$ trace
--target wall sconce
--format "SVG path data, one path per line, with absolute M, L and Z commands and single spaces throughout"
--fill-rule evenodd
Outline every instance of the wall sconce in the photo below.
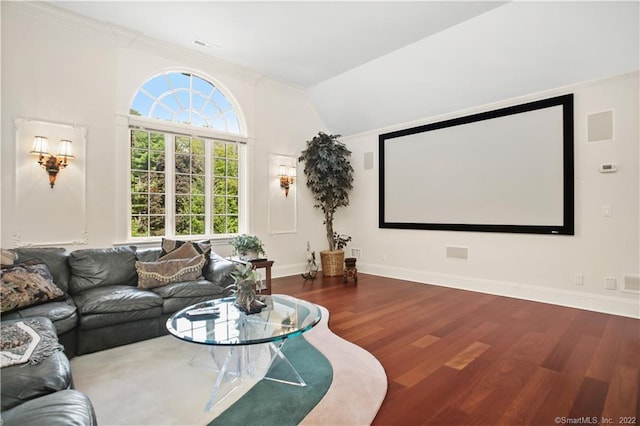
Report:
M 290 186 L 294 184 L 296 179 L 296 166 L 288 167 L 285 165 L 279 165 L 279 172 L 278 177 L 280 181 L 280 187 L 285 190 L 285 196 L 288 197 L 289 190 Z
M 52 189 L 55 183 L 58 172 L 62 169 L 67 167 L 68 161 L 75 158 L 72 151 L 72 142 L 69 140 L 61 140 L 58 148 L 58 152 L 56 156 L 49 153 L 48 142 L 47 138 L 42 136 L 35 136 L 31 154 L 39 156 L 38 164 L 45 169 L 49 176 L 49 183 Z

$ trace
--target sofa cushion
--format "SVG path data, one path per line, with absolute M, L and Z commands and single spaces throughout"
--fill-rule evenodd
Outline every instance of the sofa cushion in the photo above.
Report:
M 17 256 L 17 261 L 22 262 L 33 259 L 38 259 L 47 264 L 51 272 L 55 284 L 67 294 L 69 291 L 69 284 L 71 273 L 68 262 L 69 253 L 63 248 L 48 248 L 19 248 L 13 249 Z
M 2 315 L 2 320 L 20 319 L 38 317 L 46 317 L 52 321 L 58 335 L 65 333 L 71 330 L 77 326 L 78 320 L 77 310 L 74 302 L 70 295 L 63 300 L 50 302 L 45 304 L 28 307 L 12 313 Z
M 90 289 L 103 286 L 119 285 L 128 286 L 135 286 L 137 282 L 137 276 L 135 268 L 136 257 L 134 247 L 118 247 L 107 249 L 88 249 L 76 250 L 71 253 L 69 257 L 69 263 L 71 267 L 72 275 L 70 284 L 72 295 Z
M 53 283 L 53 278 L 47 264 L 41 261 L 33 259 L 28 261 L 2 267 L 2 275 L 0 285 L 1 301 L 0 308 L 0 312 L 6 313 L 55 300 L 65 297 L 64 292 Z
M 35 365 L 29 364 L 16 365 L 3 368 L 0 376 L 1 408 L 3 412 L 8 409 L 24 402 L 50 393 L 69 388 L 72 383 L 72 378 L 68 359 L 61 350 L 56 350 L 53 354 L 48 356 Z M 53 332 L 53 326 L 50 320 L 43 318 L 33 319 Z
M 154 288 L 176 282 L 194 280 L 202 277 L 202 268 L 205 263 L 204 255 L 196 255 L 195 257 L 184 259 L 179 259 L 159 260 L 156 262 L 136 262 L 136 267 L 138 275 L 138 288 Z
M 89 314 L 80 317 L 78 332 L 96 329 L 108 329 L 120 324 L 126 324 L 132 329 L 138 325 L 142 320 L 150 320 L 154 321 L 158 320 L 163 311 L 161 306 L 151 308 L 121 312 Z M 90 337 L 81 337 L 78 346 L 88 343 L 80 341 L 85 338 L 91 339 Z M 149 337 L 140 337 L 139 341 Z
M 207 280 L 200 280 L 186 281 L 168 284 L 168 285 L 152 289 L 152 291 L 164 299 L 175 298 L 186 298 L 193 297 L 208 296 L 212 299 L 220 297 L 224 292 L 224 288 Z
M 145 262 L 153 262 L 158 260 L 161 254 L 162 250 L 160 247 L 156 248 L 137 249 L 136 254 L 137 260 Z
M 28 401 L 16 407 L 2 413 L 2 419 L 4 426 L 45 425 L 84 426 L 92 426 L 97 425 L 96 415 L 92 404 L 88 397 L 79 391 L 68 389 L 43 396 L 39 398 Z
M 210 259 L 203 272 L 203 276 L 207 280 L 225 287 L 233 283 L 234 281 L 231 273 L 235 270 L 236 264 L 213 252 L 210 255 Z
M 128 286 L 108 286 L 94 288 L 81 292 L 75 296 L 75 300 L 78 310 L 82 316 L 92 314 L 121 313 L 136 311 L 140 311 L 161 306 L 163 302 L 161 297 L 152 292 Z

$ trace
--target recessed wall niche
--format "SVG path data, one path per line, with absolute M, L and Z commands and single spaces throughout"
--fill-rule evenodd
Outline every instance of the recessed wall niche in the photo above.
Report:
M 15 120 L 16 162 L 15 208 L 17 221 L 13 233 L 13 247 L 76 245 L 87 244 L 88 239 L 86 228 L 86 183 L 85 174 L 87 129 L 82 126 L 31 119 L 20 118 Z M 31 153 L 35 136 L 43 136 L 48 139 L 50 152 L 55 156 L 60 140 L 68 140 L 72 142 L 74 159 L 68 162 L 68 166 L 59 171 L 54 186 L 50 186 L 48 173 L 38 162 L 38 156 Z

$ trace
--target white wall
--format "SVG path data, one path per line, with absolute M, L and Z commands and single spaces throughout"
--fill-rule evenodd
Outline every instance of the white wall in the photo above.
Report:
M 339 226 L 353 236 L 351 247 L 361 249 L 362 256 L 358 264 L 359 270 L 376 274 L 453 287 L 512 296 L 639 317 L 638 294 L 620 291 L 625 274 L 639 276 L 639 145 L 638 72 L 577 86 L 548 91 L 481 107 L 356 135 L 343 139 L 352 151 L 356 173 L 351 204 L 346 213 L 338 215 Z M 575 184 L 576 236 L 536 235 L 378 229 L 378 134 L 431 122 L 570 92 L 575 93 Z M 614 141 L 586 142 L 586 114 L 613 109 L 615 118 Z M 468 247 L 468 260 L 446 258 L 446 246 Z M 618 173 L 601 174 L 598 166 L 605 162 L 615 162 L 618 166 Z M 366 152 L 375 152 L 375 169 L 365 170 L 363 157 Z M 418 182 L 406 182 L 406 186 L 397 188 L 409 199 Z M 618 290 L 606 290 L 604 276 L 616 277 Z M 602 217 L 602 205 L 611 205 L 612 217 Z M 575 274 L 584 274 L 584 285 L 574 285 Z
M 128 149 L 127 121 L 126 116 L 132 98 L 139 86 L 152 76 L 167 69 L 184 68 L 204 73 L 235 100 L 243 116 L 248 138 L 250 191 L 248 195 L 248 205 L 251 211 L 249 231 L 263 238 L 269 255 L 276 261 L 276 268 L 298 272 L 304 266 L 306 241 L 322 238 L 305 194 L 298 197 L 296 233 L 269 235 L 266 218 L 270 197 L 285 197 L 280 191 L 269 192 L 269 186 L 276 181 L 276 172 L 266 169 L 272 154 L 297 155 L 306 140 L 325 128 L 311 107 L 305 93 L 298 88 L 270 80 L 234 65 L 162 43 L 116 28 L 108 28 L 89 19 L 76 16 L 44 4 L 2 2 L 2 223 L 1 246 L 8 247 L 25 244 L 70 243 L 62 238 L 52 239 L 45 233 L 27 241 L 15 237 L 18 230 L 30 226 L 13 206 L 16 198 L 31 200 L 31 208 L 41 211 L 40 218 L 52 229 L 69 228 L 71 233 L 86 232 L 86 240 L 62 245 L 68 248 L 106 247 L 127 242 L 126 221 L 126 201 Z M 36 158 L 16 154 L 16 137 L 14 125 L 17 119 L 35 119 L 58 123 L 77 124 L 87 129 L 86 154 L 86 225 L 70 221 L 48 186 L 46 173 L 34 166 Z M 29 194 L 16 194 L 18 169 L 31 166 L 41 178 L 41 187 L 34 187 Z M 60 172 L 58 185 L 63 186 L 72 176 L 68 169 Z M 223 255 L 229 254 L 231 248 L 223 242 L 215 248 Z M 19 149 L 28 153 L 30 141 L 20 142 Z

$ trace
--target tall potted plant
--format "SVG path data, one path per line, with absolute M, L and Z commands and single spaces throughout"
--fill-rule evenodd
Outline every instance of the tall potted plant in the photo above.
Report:
M 301 152 L 298 161 L 305 163 L 304 170 L 307 179 L 306 184 L 311 191 L 315 201 L 314 207 L 321 209 L 324 215 L 324 222 L 329 250 L 320 251 L 323 274 L 329 276 L 343 275 L 344 257 L 344 250 L 336 248 L 333 225 L 334 215 L 338 207 L 345 207 L 349 205 L 349 193 L 353 187 L 353 168 L 350 162 L 351 153 L 344 144 L 337 140 L 341 135 L 329 135 L 320 131 L 312 140 L 306 142 L 306 149 Z

